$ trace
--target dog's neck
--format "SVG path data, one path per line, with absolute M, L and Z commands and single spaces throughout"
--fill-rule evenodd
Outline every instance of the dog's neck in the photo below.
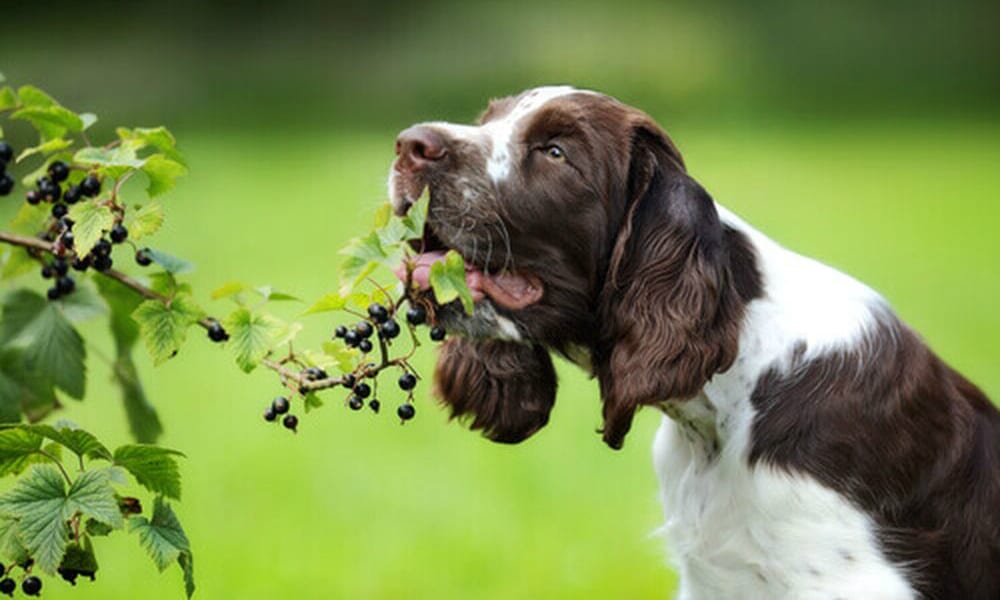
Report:
M 726 440 L 721 436 L 718 420 L 720 415 L 716 407 L 703 392 L 696 397 L 685 401 L 667 401 L 658 405 L 661 411 L 676 423 L 681 433 L 695 451 L 695 455 L 700 457 L 706 462 L 710 462 L 717 456 Z

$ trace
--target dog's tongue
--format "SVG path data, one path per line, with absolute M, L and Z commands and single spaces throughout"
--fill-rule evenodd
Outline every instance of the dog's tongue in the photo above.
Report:
M 532 277 L 512 273 L 494 274 L 486 274 L 476 268 L 466 265 L 466 283 L 474 300 L 480 300 L 487 296 L 502 307 L 510 309 L 520 309 L 535 303 L 541 298 L 543 289 L 539 281 Z M 412 267 L 412 280 L 419 290 L 430 290 L 429 276 L 431 265 L 445 259 L 445 252 L 426 252 L 415 256 L 410 259 Z M 394 271 L 397 277 L 405 282 L 406 268 L 404 264 L 399 264 Z

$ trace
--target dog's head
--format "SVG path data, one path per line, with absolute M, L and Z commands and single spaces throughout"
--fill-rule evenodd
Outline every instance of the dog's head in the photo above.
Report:
M 562 87 L 545 87 L 491 102 L 477 126 L 432 122 L 411 127 L 400 134 L 389 186 L 395 212 L 404 214 L 426 186 L 431 195 L 419 269 L 448 249 L 458 250 L 468 262 L 467 279 L 477 301 L 473 315 L 466 315 L 458 305 L 441 307 L 438 317 L 448 330 L 466 335 L 442 352 L 437 371 L 437 389 L 456 415 L 473 414 L 473 425 L 497 441 L 518 442 L 545 424 L 556 391 L 547 348 L 587 362 L 600 380 L 604 405 L 604 440 L 613 447 L 620 448 L 635 411 L 643 405 L 690 397 L 715 373 L 727 368 L 734 358 L 742 302 L 731 280 L 728 232 L 720 222 L 712 199 L 686 172 L 682 156 L 668 136 L 650 117 L 605 95 Z

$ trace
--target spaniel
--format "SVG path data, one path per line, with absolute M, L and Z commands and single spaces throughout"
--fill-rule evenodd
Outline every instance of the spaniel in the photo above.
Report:
M 1000 598 L 1000 413 L 977 387 L 938 358 L 874 290 L 827 266 L 783 248 L 720 205 L 688 173 L 678 148 L 650 117 L 605 95 L 566 87 L 543 87 L 492 102 L 476 126 L 430 121 L 400 133 L 388 187 L 397 214 L 404 214 L 426 187 L 430 194 L 426 230 L 411 268 L 413 282 L 426 289 L 429 266 L 451 248 L 467 260 L 467 280 L 477 303 L 470 316 L 456 303 L 439 307 L 435 318 L 454 334 L 441 351 L 435 375 L 437 393 L 450 410 L 493 441 L 516 444 L 546 425 L 556 395 L 557 380 L 549 354 L 563 355 L 598 378 L 603 406 L 603 440 L 620 449 L 638 408 L 654 406 L 665 415 L 653 446 L 666 520 L 665 530 L 681 576 L 680 599 L 768 598 L 823 599 Z

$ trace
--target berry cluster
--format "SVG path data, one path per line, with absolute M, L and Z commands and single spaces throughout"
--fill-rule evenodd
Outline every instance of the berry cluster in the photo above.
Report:
M 15 181 L 11 175 L 6 172 L 6 166 L 14 160 L 14 149 L 6 142 L 0 140 L 0 196 L 8 196 L 15 186 Z
M 7 567 L 0 563 L 0 593 L 8 596 L 13 597 L 17 587 L 16 581 L 11 577 Z M 42 581 L 39 577 L 29 574 L 23 580 L 21 584 L 22 592 L 27 596 L 39 596 L 42 588 Z M 30 559 L 28 563 L 20 566 L 26 570 L 31 566 Z M 13 571 L 15 567 L 11 566 L 9 570 Z
M 417 413 L 412 398 L 419 379 L 407 360 L 413 353 L 390 359 L 389 352 L 394 341 L 401 333 L 401 327 L 396 317 L 400 305 L 391 302 L 389 306 L 376 302 L 368 306 L 366 317 L 352 326 L 339 325 L 335 328 L 334 339 L 367 355 L 373 352 L 378 344 L 381 356 L 381 363 L 365 362 L 344 376 L 331 378 L 321 367 L 305 367 L 296 373 L 286 371 L 285 380 L 287 385 L 294 381 L 299 382 L 298 392 L 301 396 L 339 385 L 348 390 L 345 404 L 351 411 L 361 411 L 367 406 L 375 415 L 381 411 L 381 402 L 378 398 L 378 378 L 384 370 L 393 367 L 403 370 L 397 381 L 398 388 L 407 394 L 406 400 L 397 407 L 396 414 L 402 423 L 413 419 Z M 415 329 L 422 325 L 431 325 L 429 336 L 434 342 L 445 339 L 445 329 L 432 324 L 433 319 L 423 301 L 410 298 L 404 319 L 416 344 Z M 298 418 L 289 414 L 290 400 L 283 396 L 275 399 L 263 414 L 265 421 L 275 422 L 284 414 L 283 425 L 294 432 L 298 425 Z M 298 363 L 290 356 L 288 361 Z M 209 329 L 210 338 L 214 329 Z

